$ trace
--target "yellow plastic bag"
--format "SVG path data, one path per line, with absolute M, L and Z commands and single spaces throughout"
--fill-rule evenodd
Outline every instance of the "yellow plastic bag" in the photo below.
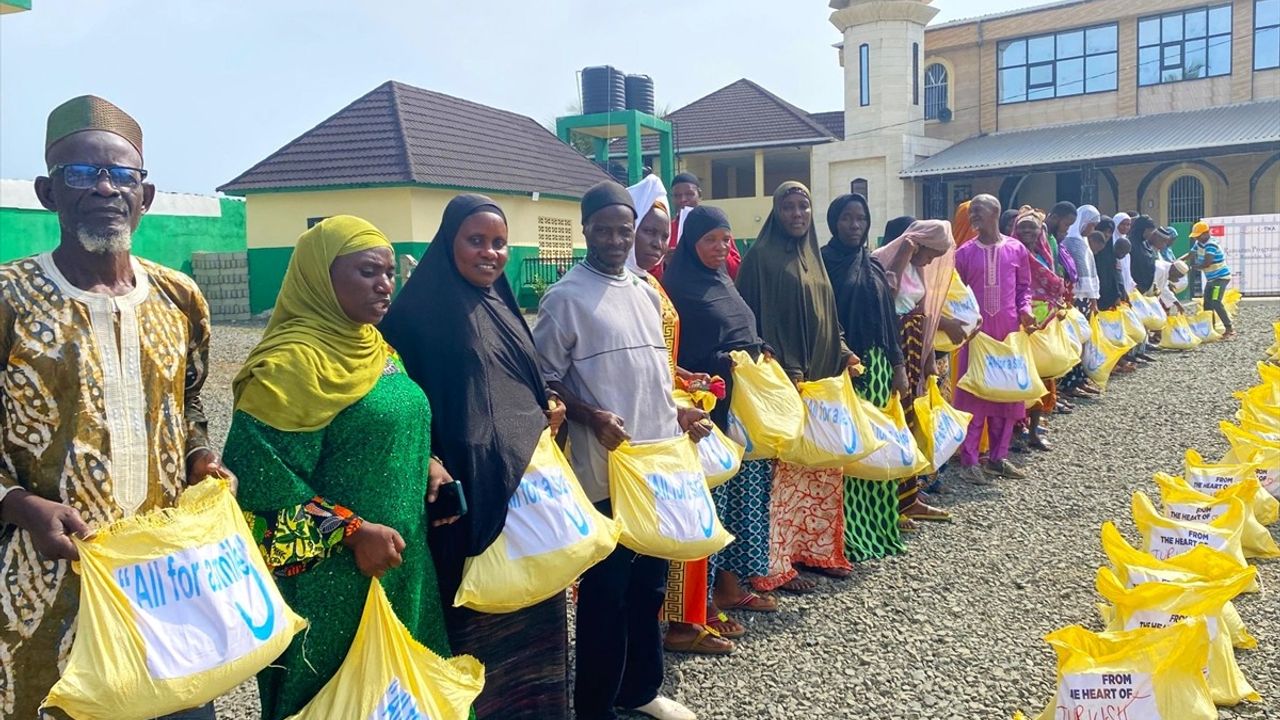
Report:
M 396 615 L 378 581 L 373 579 L 367 594 L 361 620 L 350 648 L 337 672 L 302 710 L 287 720 L 310 720 L 414 718 L 436 720 L 466 720 L 472 704 L 484 687 L 484 667 L 473 657 L 465 656 L 443 659 L 414 639 Z
M 1082 348 L 1084 344 L 1091 336 L 1092 331 L 1090 321 L 1078 308 L 1070 307 L 1065 312 L 1063 319 L 1064 325 L 1068 335 L 1074 343 Z
M 1187 552 L 1168 560 L 1161 560 L 1128 544 L 1113 523 L 1109 522 L 1103 524 L 1101 536 L 1102 546 L 1111 564 L 1111 569 L 1128 589 L 1146 583 L 1170 583 L 1191 584 L 1230 579 L 1250 566 L 1238 566 L 1229 556 L 1205 546 L 1198 546 Z M 1259 643 L 1250 633 L 1231 600 L 1222 607 L 1223 622 L 1230 634 L 1234 647 L 1242 649 L 1255 649 Z M 1255 574 L 1254 582 L 1241 592 L 1258 592 L 1260 588 Z M 1104 624 L 1111 621 L 1110 615 L 1104 615 Z
M 1130 631 L 1095 633 L 1081 626 L 1067 626 L 1044 637 L 1057 654 L 1057 687 L 1054 698 L 1036 720 L 1215 720 L 1219 717 L 1203 672 L 1209 656 L 1209 632 L 1204 620 L 1191 620 L 1162 629 L 1141 629 Z
M 1183 585 L 1175 583 L 1145 583 L 1127 589 L 1110 569 L 1100 568 L 1096 578 L 1096 590 L 1113 606 L 1108 630 L 1113 632 L 1137 630 L 1143 628 L 1166 628 L 1194 618 L 1205 623 L 1209 638 L 1209 651 L 1206 665 L 1208 672 L 1207 681 L 1212 699 L 1217 705 L 1232 706 L 1245 701 L 1260 702 L 1261 698 L 1244 676 L 1237 663 L 1230 634 L 1224 631 L 1223 606 L 1253 581 L 1257 572 L 1256 568 L 1243 569 L 1229 579 Z
M 1229 316 L 1233 318 L 1235 317 L 1242 294 L 1237 288 L 1230 288 L 1223 294 L 1222 303 Z
M 491 545 L 479 555 L 465 558 L 461 583 L 454 599 L 454 607 L 466 607 L 484 613 L 506 613 L 529 607 L 565 590 L 585 571 L 608 556 L 616 547 L 621 530 L 617 522 L 598 512 L 587 498 L 570 466 L 547 430 L 543 433 L 521 481 L 509 502 L 504 528 Z
M 1212 311 L 1201 311 L 1191 318 L 1189 324 L 1192 333 L 1202 342 L 1214 342 L 1221 339 L 1222 333 L 1216 329 L 1216 314 Z
M 142 720 L 200 706 L 238 686 L 277 658 L 306 623 L 286 605 L 262 559 L 245 520 L 224 481 L 211 478 L 184 491 L 177 506 L 113 522 L 84 541 L 76 540 L 81 578 L 78 627 L 66 667 L 43 704 L 60 708 L 73 717 Z
M 734 351 L 729 354 L 735 365 L 733 370 L 734 390 L 730 405 L 729 436 L 745 448 L 745 459 L 772 459 L 799 440 L 804 430 L 805 409 L 794 386 L 781 366 L 774 360 L 765 358 L 763 353 L 756 362 L 746 351 Z
M 1274 431 L 1280 431 L 1280 405 L 1272 405 L 1258 402 L 1251 396 L 1247 396 L 1241 403 L 1241 419 L 1250 421 L 1270 428 Z
M 1120 360 L 1133 346 L 1124 333 L 1122 321 L 1116 321 L 1121 340 L 1117 343 L 1112 341 L 1099 317 L 1095 316 L 1091 323 L 1091 335 L 1084 345 L 1081 356 L 1081 367 L 1089 378 L 1101 389 L 1105 390 L 1113 369 Z
M 977 397 L 994 402 L 1022 402 L 1042 398 L 1047 391 L 1039 376 L 1024 333 L 1010 333 L 1004 342 L 998 341 L 985 333 L 979 332 L 970 342 L 968 348 L 968 367 L 958 386 Z
M 1227 512 L 1208 524 L 1168 519 L 1158 513 L 1149 497 L 1139 490 L 1133 494 L 1131 509 L 1134 522 L 1143 538 L 1143 549 L 1159 559 L 1166 560 L 1184 553 L 1199 545 L 1205 545 L 1228 555 L 1242 566 L 1247 565 L 1242 546 L 1243 521 L 1246 510 L 1239 500 L 1230 500 Z
M 1094 324 L 1097 328 L 1094 334 L 1100 331 L 1103 337 L 1113 345 L 1122 346 L 1130 343 L 1123 311 L 1118 309 L 1098 311 L 1094 318 Z
M 936 472 L 953 457 L 963 443 L 972 418 L 971 414 L 956 409 L 947 403 L 939 388 L 939 379 L 935 377 L 929 384 L 927 393 L 913 400 L 916 423 L 915 429 L 917 442 L 929 463 L 928 473 Z
M 966 337 L 977 328 L 981 317 L 980 310 L 973 292 L 961 279 L 958 273 L 953 270 L 952 277 L 948 290 L 947 297 L 942 309 L 942 316 L 961 321 Z M 959 348 L 944 331 L 935 333 L 934 349 L 944 352 L 953 352 Z
M 1140 314 L 1131 304 L 1127 306 L 1122 306 L 1121 311 L 1125 329 L 1128 340 L 1136 345 L 1146 341 L 1148 336 Z
M 1259 361 L 1257 368 L 1262 384 L 1269 385 L 1280 390 L 1280 368 L 1275 367 Z M 1280 322 L 1276 325 L 1280 328 Z
M 709 488 L 715 488 L 727 482 L 738 474 L 745 451 L 743 446 L 729 438 L 726 434 L 713 424 L 710 435 L 694 445 L 699 457 Z M 694 407 L 694 400 L 688 392 L 678 390 L 674 393 L 677 406 Z M 716 401 L 713 395 L 708 399 L 704 399 L 696 404 L 707 413 L 715 408 Z
M 671 560 L 692 561 L 708 557 L 727 546 L 734 538 L 721 526 L 697 453 L 686 434 L 666 440 L 636 445 L 625 442 L 609 454 L 609 478 L 613 515 L 622 525 L 621 544 L 639 554 Z
M 1219 427 L 1231 446 L 1231 456 L 1252 466 L 1259 484 L 1273 498 L 1280 497 L 1280 439 L 1273 441 L 1268 439 L 1274 435 L 1265 431 L 1261 434 L 1255 433 L 1222 420 Z M 1267 525 L 1275 523 L 1277 516 L 1267 520 L 1260 517 L 1260 521 Z M 1279 507 L 1274 515 L 1280 515 Z
M 1130 304 L 1137 312 L 1144 328 L 1150 331 L 1158 331 L 1164 328 L 1167 321 L 1167 315 L 1158 298 L 1145 296 L 1134 290 L 1129 295 Z
M 801 439 L 780 456 L 784 461 L 812 468 L 838 468 L 869 455 L 884 445 L 885 441 L 878 439 L 874 433 L 865 413 L 864 405 L 859 402 L 847 372 L 837 376 L 817 381 L 800 383 L 800 397 L 806 409 L 804 428 Z
M 845 465 L 843 471 L 845 475 L 868 480 L 894 480 L 913 476 L 925 472 L 929 466 L 929 462 L 919 448 L 908 424 L 898 394 L 893 392 L 886 409 L 882 410 L 859 396 L 858 401 L 876 439 L 882 442 L 881 447 L 860 459 Z
M 1170 315 L 1161 335 L 1158 347 L 1170 350 L 1188 350 L 1197 347 L 1201 341 L 1192 331 L 1187 317 L 1182 315 Z
M 1072 370 L 1080 361 L 1082 346 L 1074 346 L 1063 322 L 1058 319 L 1053 319 L 1042 329 L 1028 335 L 1025 331 L 1018 331 L 1026 336 L 1026 342 L 1031 351 L 1037 373 L 1040 378 L 1060 378 Z
M 1216 496 L 1207 495 L 1191 488 L 1183 482 L 1164 475 L 1157 475 L 1155 479 L 1160 490 L 1162 514 L 1169 519 L 1202 523 L 1210 523 L 1226 514 L 1234 502 L 1240 502 L 1245 509 L 1241 538 L 1242 548 L 1246 558 L 1271 558 L 1280 557 L 1280 547 L 1256 516 L 1250 504 L 1258 491 L 1259 486 L 1256 479 L 1246 479 L 1220 491 Z
M 1256 479 L 1257 475 L 1253 465 L 1247 462 L 1241 462 L 1229 456 L 1218 463 L 1206 463 L 1197 451 L 1189 449 L 1185 454 L 1185 464 L 1184 477 L 1187 485 L 1203 493 L 1216 497 L 1222 490 L 1251 477 Z M 1259 489 L 1250 504 L 1256 516 L 1268 524 L 1267 520 L 1278 513 L 1276 499 L 1264 490 Z

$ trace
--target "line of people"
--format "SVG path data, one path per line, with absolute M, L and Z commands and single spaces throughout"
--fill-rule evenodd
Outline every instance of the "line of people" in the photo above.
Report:
M 51 252 L 0 266 L 0 550 L 10 582 L 0 584 L 0 710 L 32 718 L 74 638 L 77 595 L 74 537 L 115 518 L 173 505 L 183 487 L 211 476 L 238 482 L 238 499 L 285 599 L 314 627 L 258 678 L 263 717 L 274 720 L 296 713 L 336 672 L 356 631 L 369 578 L 378 576 L 397 615 L 415 638 L 443 656 L 469 653 L 486 665 L 485 690 L 474 706 L 477 718 L 561 718 L 569 713 L 567 602 L 563 594 L 515 613 L 492 615 L 452 606 L 466 559 L 481 554 L 502 531 L 510 499 L 544 430 L 561 436 L 578 480 L 598 510 L 610 515 L 608 453 L 620 445 L 729 430 L 734 350 L 775 358 L 795 383 L 851 374 L 859 394 L 881 407 L 910 401 L 937 381 L 974 420 L 961 452 L 958 477 L 978 484 L 1024 476 L 1007 458 L 1015 435 L 1044 450 L 1042 414 L 1070 407 L 1052 395 L 1030 416 L 1022 403 L 992 403 L 951 388 L 967 364 L 966 340 L 981 331 L 996 338 L 1034 327 L 1071 299 L 1091 310 L 1121 301 L 1120 259 L 1132 252 L 1128 273 L 1140 292 L 1161 294 L 1188 269 L 1160 253 L 1169 235 L 1141 216 L 1112 236 L 1092 206 L 1018 210 L 1004 233 L 997 199 L 979 195 L 960 209 L 958 250 L 949 222 L 896 217 L 873 248 L 870 208 L 862 195 L 842 195 L 826 210 L 830 240 L 820 247 L 810 192 L 797 181 L 778 186 L 769 216 L 740 264 L 727 216 L 699 202 L 696 177 L 681 175 L 676 213 L 655 176 L 629 188 L 603 181 L 581 198 L 587 257 L 546 292 L 532 328 L 521 314 L 505 275 L 510 231 L 500 204 L 482 195 L 460 195 L 450 202 L 421 264 L 396 296 L 392 244 L 374 225 L 349 215 L 327 218 L 299 236 L 269 325 L 233 383 L 235 411 L 222 457 L 208 440 L 201 401 L 211 331 L 207 306 L 190 278 L 131 255 L 131 237 L 155 194 L 143 168 L 141 128 L 126 113 L 103 99 L 85 95 L 51 112 L 45 150 L 50 175 L 36 180 L 37 195 L 61 222 L 61 244 Z M 746 460 L 738 476 L 712 491 L 717 513 L 736 541 L 704 562 L 671 563 L 620 547 L 584 574 L 577 589 L 573 706 L 579 720 L 609 720 L 626 708 L 663 720 L 695 718 L 691 710 L 662 694 L 664 650 L 727 655 L 748 629 L 731 614 L 779 611 L 778 592 L 813 593 L 816 574 L 842 580 L 857 563 L 905 552 L 902 532 L 951 517 L 927 493 L 946 490 L 937 476 L 887 483 L 770 460 Z M 982 323 L 969 328 L 948 313 L 945 300 L 956 278 L 975 293 Z M 718 392 L 711 413 L 674 403 L 675 388 Z M 1212 278 L 1223 262 L 1208 242 L 1193 259 Z M 174 717 L 211 718 L 211 705 Z M 960 350 L 935 352 L 938 336 Z

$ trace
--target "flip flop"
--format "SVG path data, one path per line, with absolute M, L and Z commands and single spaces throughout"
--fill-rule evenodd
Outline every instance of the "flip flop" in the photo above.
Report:
M 694 639 L 684 642 L 672 642 L 665 639 L 663 645 L 665 651 L 670 652 L 704 655 L 720 656 L 732 654 L 736 648 L 733 642 L 722 638 L 718 632 L 711 628 L 704 626 Z M 726 644 L 720 645 L 713 644 L 709 645 L 703 642 L 709 638 L 723 639 Z
M 745 627 L 729 618 L 725 613 L 720 612 L 712 619 L 708 619 L 707 626 L 713 629 L 723 637 L 730 640 L 736 640 L 745 636 L 748 633 Z M 729 629 L 736 626 L 737 629 Z
M 811 594 L 817 591 L 817 583 L 798 576 L 780 586 L 779 589 L 795 594 Z M 801 583 L 798 586 L 794 583 Z
M 775 613 L 779 611 L 777 600 L 770 595 L 762 595 L 752 592 L 747 592 L 741 600 L 734 604 L 723 608 L 726 610 L 737 610 L 766 613 Z M 772 605 L 767 603 L 772 600 Z
M 801 565 L 805 571 L 838 580 L 847 579 L 852 575 L 852 571 L 844 568 L 832 568 L 818 567 L 806 565 Z

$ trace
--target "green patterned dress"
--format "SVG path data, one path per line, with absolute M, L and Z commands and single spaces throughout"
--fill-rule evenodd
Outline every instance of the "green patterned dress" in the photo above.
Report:
M 443 657 L 450 656 L 434 568 L 426 541 L 428 522 L 426 514 L 431 416 L 428 400 L 396 360 L 390 360 L 380 380 L 364 398 L 339 413 L 326 428 L 312 432 L 282 432 L 237 410 L 227 439 L 224 460 L 240 479 L 238 502 L 247 511 L 284 598 L 296 612 L 310 621 L 310 630 L 300 635 L 278 660 L 258 675 L 263 720 L 279 720 L 299 711 L 336 672 L 345 657 L 356 632 L 370 582 L 357 568 L 352 554 L 340 543 L 346 526 L 358 520 L 393 527 L 406 542 L 401 566 L 387 572 L 381 582 L 396 614 L 415 638 Z
M 873 481 L 846 476 L 844 537 L 846 554 L 851 562 L 861 562 L 903 553 L 905 548 L 901 540 L 898 522 L 898 483 Z M 873 347 L 861 358 L 865 369 L 863 374 L 854 380 L 855 388 L 860 396 L 882 408 L 889 402 L 892 392 L 892 369 L 884 352 L 879 348 Z

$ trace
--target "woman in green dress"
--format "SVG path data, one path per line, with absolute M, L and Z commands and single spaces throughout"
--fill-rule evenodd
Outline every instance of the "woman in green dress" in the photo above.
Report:
M 287 603 L 312 624 L 274 664 L 258 675 L 263 719 L 276 720 L 296 713 L 332 678 L 345 658 L 359 623 L 371 576 L 379 578 L 394 611 L 415 638 L 443 657 L 450 655 L 435 574 L 427 544 L 428 504 L 448 477 L 430 454 L 431 411 L 428 402 L 374 326 L 388 310 L 394 283 L 394 254 L 386 237 L 369 223 L 349 215 L 324 219 L 301 236 L 289 264 L 276 307 L 263 338 L 234 381 L 235 410 L 224 457 L 240 478 L 238 497 Z

